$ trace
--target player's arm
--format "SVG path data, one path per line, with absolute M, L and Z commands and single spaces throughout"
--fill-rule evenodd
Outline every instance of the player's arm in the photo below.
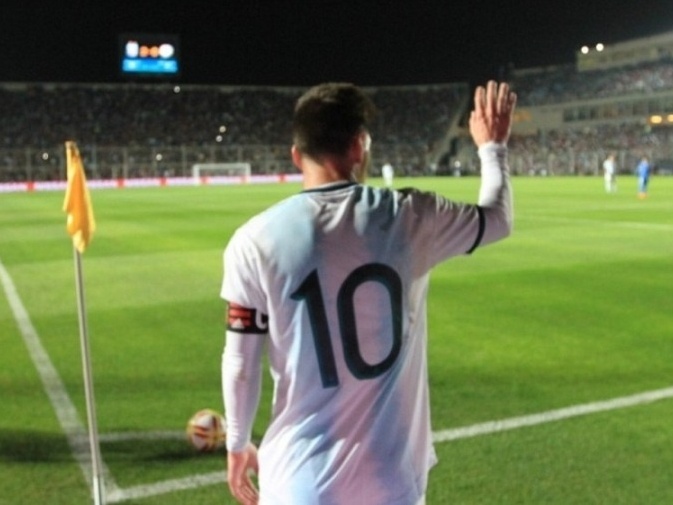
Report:
M 508 236 L 511 232 L 513 221 L 513 210 L 512 193 L 507 162 L 507 143 L 509 139 L 513 114 L 516 104 L 516 94 L 511 92 L 508 84 L 489 81 L 485 87 L 480 86 L 476 88 L 474 98 L 474 107 L 469 120 L 470 133 L 477 147 L 481 165 L 481 183 L 478 202 L 484 222 L 479 244 L 484 245 Z
M 262 376 L 262 356 L 265 334 L 265 330 L 258 328 L 256 324 L 256 311 L 228 302 L 226 342 L 222 359 L 222 385 L 227 425 L 227 452 L 228 482 L 231 493 L 243 505 L 255 505 L 258 500 L 258 492 L 250 477 L 250 471 L 257 474 L 258 470 L 256 447 L 251 442 L 252 427 L 260 399 Z

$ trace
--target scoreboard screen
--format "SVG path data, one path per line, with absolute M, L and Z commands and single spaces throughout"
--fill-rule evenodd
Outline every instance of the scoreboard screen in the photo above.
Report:
M 120 56 L 120 73 L 125 76 L 168 77 L 174 77 L 179 75 L 181 69 L 179 39 L 178 35 L 140 34 L 123 34 L 119 36 Z

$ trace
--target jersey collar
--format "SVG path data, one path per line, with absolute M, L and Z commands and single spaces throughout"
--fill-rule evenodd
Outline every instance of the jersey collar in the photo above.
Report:
M 302 193 L 320 192 L 333 191 L 343 189 L 352 186 L 354 186 L 358 183 L 351 181 L 337 181 L 324 184 L 308 189 L 302 191 Z

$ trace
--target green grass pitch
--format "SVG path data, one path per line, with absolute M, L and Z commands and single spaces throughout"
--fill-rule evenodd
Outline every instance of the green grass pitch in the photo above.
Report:
M 515 178 L 515 230 L 510 239 L 440 265 L 433 271 L 429 299 L 429 359 L 434 431 L 443 433 L 483 423 L 523 417 L 665 390 L 663 398 L 542 423 L 436 443 L 440 463 L 431 472 L 427 504 L 673 504 L 670 476 L 673 460 L 673 178 L 654 177 L 647 200 L 636 199 L 636 178 L 621 177 L 618 194 L 604 194 L 601 178 L 520 178 Z M 82 260 L 102 457 L 110 477 L 120 492 L 112 501 L 138 505 L 233 504 L 224 482 L 171 490 L 171 483 L 192 482 L 195 476 L 212 476 L 224 470 L 223 454 L 196 454 L 181 436 L 189 417 L 204 406 L 222 410 L 219 373 L 223 336 L 223 304 L 219 297 L 222 251 L 234 228 L 249 216 L 300 189 L 298 184 L 92 190 L 98 229 Z M 82 424 L 86 418 L 71 241 L 66 234 L 62 192 L 0 194 L 0 260 Z M 92 503 L 89 488 L 27 347 L 8 295 L 0 290 L 0 476 L 0 505 L 46 504 L 73 505 Z M 431 189 L 457 200 L 474 201 L 479 184 L 476 178 L 397 179 L 396 185 Z M 261 436 L 269 413 L 270 383 L 267 379 L 254 436 Z

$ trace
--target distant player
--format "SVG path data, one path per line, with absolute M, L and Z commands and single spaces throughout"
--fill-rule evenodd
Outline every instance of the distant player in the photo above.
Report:
M 383 176 L 385 186 L 389 188 L 393 186 L 394 173 L 394 169 L 391 164 L 387 162 L 382 167 L 382 178 Z
M 636 168 L 636 174 L 638 178 L 638 198 L 643 199 L 647 198 L 649 181 L 652 167 L 648 157 L 649 156 L 643 155 Z
M 439 262 L 501 239 L 510 234 L 513 216 L 506 147 L 516 98 L 507 85 L 493 82 L 477 89 L 469 127 L 482 164 L 479 204 L 460 204 L 433 193 L 411 190 L 398 191 L 364 185 L 370 154 L 369 128 L 374 106 L 360 88 L 347 84 L 323 84 L 310 89 L 297 101 L 293 121 L 292 159 L 303 175 L 303 192 L 287 198 L 249 220 L 236 231 L 225 249 L 222 296 L 228 303 L 228 324 L 222 364 L 222 381 L 227 424 L 228 482 L 232 494 L 241 504 L 284 505 L 418 505 L 424 503 L 429 469 L 436 463 L 430 420 L 427 369 L 426 299 L 430 270 Z M 260 396 L 263 352 L 266 348 L 274 384 L 272 417 L 258 452 L 251 442 L 251 432 Z M 259 492 L 247 471 L 258 471 Z
M 616 158 L 614 153 L 610 153 L 604 161 L 603 163 L 604 181 L 604 185 L 606 193 L 614 193 L 617 191 L 616 174 Z

